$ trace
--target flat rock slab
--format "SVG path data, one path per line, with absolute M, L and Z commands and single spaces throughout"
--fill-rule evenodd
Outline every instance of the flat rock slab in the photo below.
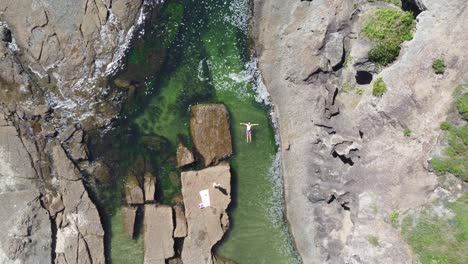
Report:
M 124 206 L 126 207 L 122 207 L 121 211 L 122 223 L 125 231 L 127 235 L 131 238 L 133 238 L 135 222 L 137 209 L 136 207 L 128 206 Z
M 211 251 L 212 247 L 222 238 L 229 224 L 226 210 L 231 200 L 231 187 L 230 183 L 231 179 L 229 164 L 224 162 L 216 166 L 197 171 L 192 171 L 182 172 L 182 192 L 184 200 L 186 217 L 188 226 L 188 234 L 184 241 L 182 252 L 182 259 L 184 264 L 194 264 L 213 263 Z M 201 198 L 199 192 L 208 189 L 210 196 L 210 207 L 200 209 Z M 218 183 L 222 189 L 214 188 L 212 183 Z
M 166 259 L 174 256 L 174 247 L 173 232 L 174 228 L 173 221 L 173 212 L 171 207 L 162 205 L 145 204 L 144 209 L 144 264 L 164 264 Z
M 225 158 L 232 154 L 232 146 L 231 137 L 229 129 L 228 114 L 226 107 L 221 104 L 201 104 L 192 107 L 192 115 L 190 127 L 192 138 L 196 148 L 203 158 L 205 166 L 215 165 Z

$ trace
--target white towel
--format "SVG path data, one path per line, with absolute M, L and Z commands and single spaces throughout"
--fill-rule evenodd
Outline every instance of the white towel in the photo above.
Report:
M 203 190 L 199 192 L 199 193 L 201 197 L 202 203 L 201 203 L 204 209 L 204 207 L 209 207 L 210 205 L 210 199 L 209 190 L 207 189 L 205 190 Z

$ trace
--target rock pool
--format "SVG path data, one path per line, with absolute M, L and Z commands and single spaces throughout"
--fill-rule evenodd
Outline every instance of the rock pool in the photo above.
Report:
M 132 240 L 125 235 L 121 221 L 120 208 L 124 202 L 123 187 L 128 170 L 143 168 L 157 176 L 157 198 L 159 202 L 169 204 L 180 196 L 180 173 L 175 167 L 176 144 L 181 141 L 193 149 L 189 134 L 190 106 L 197 103 L 217 102 L 225 104 L 229 112 L 234 154 L 230 159 L 233 178 L 233 200 L 229 209 L 231 228 L 213 253 L 241 263 L 300 263 L 292 243 L 284 217 L 284 212 L 282 179 L 279 173 L 279 162 L 269 107 L 261 103 L 255 91 L 260 83 L 254 60 L 249 49 L 248 28 L 250 9 L 248 0 L 217 1 L 213 0 L 173 0 L 147 7 L 147 17 L 128 54 L 126 67 L 111 81 L 129 97 L 112 129 L 90 146 L 96 158 L 102 158 L 112 164 L 112 181 L 94 186 L 108 234 L 107 256 L 111 263 L 143 263 L 143 243 L 141 234 Z M 254 128 L 252 144 L 246 144 L 244 128 L 239 122 L 250 122 L 261 124 Z

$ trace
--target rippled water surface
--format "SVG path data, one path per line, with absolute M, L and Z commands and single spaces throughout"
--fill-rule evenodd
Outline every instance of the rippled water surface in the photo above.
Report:
M 224 239 L 215 249 L 216 254 L 232 259 L 239 263 L 299 263 L 283 216 L 282 181 L 278 171 L 279 161 L 268 107 L 260 103 L 254 90 L 258 88 L 258 75 L 248 47 L 248 31 L 249 7 L 248 0 L 226 1 L 204 0 L 174 0 L 148 7 L 146 21 L 129 52 L 126 68 L 114 78 L 128 81 L 135 87 L 128 90 L 129 99 L 113 129 L 106 134 L 94 148 L 97 157 L 101 156 L 115 167 L 111 183 L 97 185 L 97 195 L 102 211 L 105 216 L 107 229 L 111 231 L 108 237 L 108 255 L 113 263 L 142 263 L 143 248 L 142 235 L 132 240 L 125 236 L 121 222 L 120 208 L 124 200 L 122 188 L 126 175 L 131 171 L 138 173 L 150 172 L 157 176 L 158 202 L 169 204 L 180 195 L 180 173 L 175 167 L 175 146 L 179 140 L 192 147 L 189 131 L 190 106 L 197 103 L 215 102 L 225 104 L 229 110 L 235 155 L 229 160 L 232 167 L 233 199 L 230 209 L 231 227 Z M 250 122 L 261 124 L 255 127 L 252 144 L 245 143 L 244 127 L 239 122 Z

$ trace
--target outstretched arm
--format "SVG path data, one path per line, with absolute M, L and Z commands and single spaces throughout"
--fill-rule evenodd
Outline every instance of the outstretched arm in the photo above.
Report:
M 260 124 L 251 124 L 251 126 L 258 126 Z
M 240 123 L 240 125 L 248 125 L 245 123 Z

